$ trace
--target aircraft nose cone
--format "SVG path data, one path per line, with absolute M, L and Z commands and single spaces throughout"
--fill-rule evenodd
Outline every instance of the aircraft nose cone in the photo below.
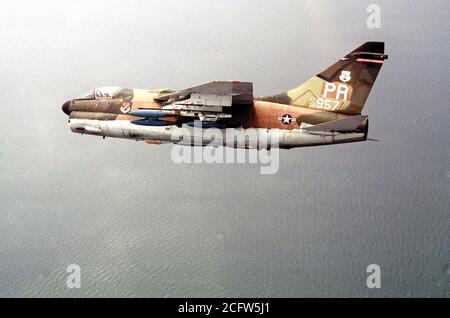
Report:
M 69 109 L 71 105 L 71 101 L 68 101 L 64 103 L 61 108 L 64 113 L 68 115 L 70 115 L 70 111 L 71 113 L 70 109 Z

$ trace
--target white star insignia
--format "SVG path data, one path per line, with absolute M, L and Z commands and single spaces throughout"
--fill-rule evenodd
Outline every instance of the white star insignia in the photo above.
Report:
M 282 117 L 281 118 L 283 124 L 290 124 L 292 120 L 292 117 L 288 114 L 287 114 Z

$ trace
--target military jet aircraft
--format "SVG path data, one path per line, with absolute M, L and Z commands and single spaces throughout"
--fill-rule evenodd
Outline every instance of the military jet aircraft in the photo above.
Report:
M 280 94 L 261 97 L 253 96 L 253 86 L 251 82 L 228 81 L 216 81 L 180 90 L 164 89 L 135 89 L 115 87 L 103 87 L 92 90 L 81 96 L 65 102 L 62 107 L 63 112 L 69 115 L 69 128 L 76 133 L 139 140 L 152 144 L 171 143 L 194 146 L 201 145 L 228 146 L 238 148 L 271 147 L 259 141 L 276 138 L 278 148 L 289 148 L 363 141 L 367 139 L 368 129 L 368 116 L 361 113 L 373 85 L 384 61 L 388 56 L 384 54 L 384 42 L 366 42 L 323 71 L 299 86 Z M 252 138 L 245 138 L 243 142 L 237 141 L 231 131 L 246 133 L 251 130 L 258 133 Z M 202 134 L 199 141 L 191 131 L 197 128 L 202 131 L 211 129 L 224 133 Z

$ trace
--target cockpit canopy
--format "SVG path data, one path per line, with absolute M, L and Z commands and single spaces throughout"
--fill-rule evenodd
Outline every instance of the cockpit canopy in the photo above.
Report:
M 133 97 L 133 90 L 131 89 L 119 87 L 102 87 L 91 90 L 84 94 L 74 99 L 90 100 L 99 99 L 111 99 L 120 98 L 124 100 L 131 100 Z

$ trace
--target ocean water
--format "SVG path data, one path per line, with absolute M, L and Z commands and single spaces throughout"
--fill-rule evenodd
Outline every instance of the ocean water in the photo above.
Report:
M 449 74 L 448 1 L 407 3 L 380 1 L 382 24 L 380 29 L 366 28 L 368 2 L 341 1 L 337 3 L 312 1 L 260 2 L 134 1 L 40 2 L 6 1 L 0 3 L 0 97 L 2 101 L 0 121 L 0 297 L 108 297 L 449 297 L 449 276 L 450 138 L 448 90 Z M 258 164 L 176 164 L 171 161 L 171 145 L 157 147 L 138 142 L 78 135 L 69 132 L 66 115 L 61 112 L 61 103 L 94 87 L 112 85 L 142 88 L 170 87 L 181 88 L 221 78 L 253 81 L 256 96 L 275 93 L 295 87 L 368 39 L 385 41 L 389 58 L 382 69 L 363 112 L 371 117 L 369 136 L 379 141 L 280 151 L 280 168 L 275 175 L 261 175 Z M 366 285 L 368 264 L 378 264 L 381 269 L 381 289 L 369 289 Z M 81 289 L 69 289 L 66 285 L 68 264 L 81 266 Z

